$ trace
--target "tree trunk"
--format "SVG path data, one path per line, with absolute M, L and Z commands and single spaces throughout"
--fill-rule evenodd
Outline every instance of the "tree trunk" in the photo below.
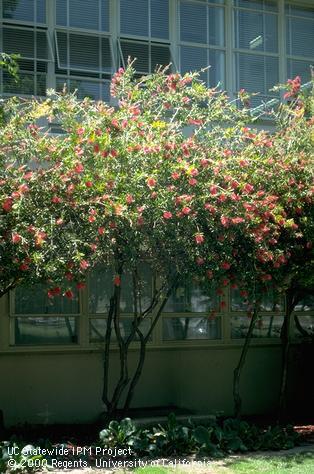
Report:
M 108 395 L 109 387 L 109 373 L 110 357 L 109 359 L 110 351 L 111 338 L 112 328 L 112 324 L 113 316 L 115 309 L 116 299 L 114 295 L 110 300 L 110 305 L 108 313 L 107 324 L 106 328 L 105 341 L 104 357 L 103 368 L 103 389 L 102 400 L 106 407 L 108 416 L 111 416 L 112 410 L 112 405 Z
M 240 393 L 240 381 L 242 372 L 246 359 L 253 332 L 256 322 L 258 315 L 259 307 L 259 303 L 256 303 L 254 309 L 249 328 L 246 336 L 244 346 L 243 344 L 241 355 L 237 366 L 234 371 L 233 384 L 233 389 L 234 411 L 234 415 L 237 419 L 241 417 L 242 405 L 242 399 Z
M 291 318 L 294 308 L 300 299 L 296 293 L 291 289 L 286 291 L 286 310 L 285 319 L 281 336 L 283 346 L 282 367 L 281 382 L 279 399 L 278 422 L 282 422 L 286 416 L 286 402 L 287 404 L 286 396 L 288 375 L 289 355 L 290 350 L 291 328 Z

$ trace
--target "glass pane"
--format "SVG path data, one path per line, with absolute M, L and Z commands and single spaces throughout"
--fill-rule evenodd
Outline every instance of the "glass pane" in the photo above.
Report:
M 36 58 L 39 59 L 43 60 L 48 59 L 48 48 L 46 32 L 37 30 L 36 33 Z
M 221 339 L 221 318 L 210 319 L 206 317 L 202 318 L 187 317 L 185 318 L 163 318 L 163 340 L 167 341 L 172 340 L 182 341 L 184 340 Z
M 278 37 L 277 16 L 273 15 L 267 15 L 260 13 L 249 12 L 240 10 L 235 10 L 235 44 L 237 48 L 242 48 L 256 51 L 277 52 L 278 50 Z
M 36 77 L 36 95 L 41 96 L 45 96 L 46 94 L 46 74 L 37 74 Z
M 217 297 L 214 290 L 203 287 L 198 283 L 193 281 L 179 284 L 169 298 L 164 308 L 164 312 L 178 313 L 193 312 L 208 312 L 214 309 L 217 305 Z
M 155 38 L 165 39 L 169 39 L 169 0 L 151 0 L 151 36 Z
M 25 73 L 20 70 L 19 73 L 19 80 L 17 83 L 7 72 L 3 71 L 3 93 L 9 94 L 30 95 L 35 95 L 35 89 L 34 74 L 30 73 Z
M 94 100 L 99 100 L 100 98 L 100 83 L 89 81 L 78 80 L 72 79 L 69 84 L 70 91 L 72 92 L 77 91 L 77 95 L 79 99 L 83 99 L 86 97 L 88 97 Z
M 3 18 L 16 20 L 23 21 L 32 22 L 36 21 L 41 23 L 45 23 L 46 19 L 45 4 L 45 0 L 37 0 L 35 3 L 35 10 L 34 7 L 34 0 L 3 0 Z
M 272 311 L 270 312 L 279 311 L 283 311 L 284 305 L 282 298 L 276 297 L 272 288 L 269 288 L 263 297 L 261 303 L 261 311 Z M 242 295 L 240 289 L 231 289 L 231 311 L 247 311 L 250 305 L 246 297 Z
M 170 52 L 170 48 L 167 46 L 151 45 L 151 72 L 155 71 L 156 67 L 169 65 L 171 61 Z
M 100 69 L 99 46 L 99 41 L 98 37 L 86 36 L 75 34 L 70 34 L 70 67 L 74 69 L 83 69 L 99 71 Z
M 89 312 L 93 314 L 108 314 L 110 299 L 113 293 L 113 272 L 109 269 L 99 266 L 91 271 L 89 285 Z M 121 297 L 120 308 L 123 313 L 133 313 L 133 287 L 131 275 L 127 273 L 122 276 L 121 283 Z M 152 294 L 152 276 L 148 264 L 142 264 L 139 270 L 140 277 L 143 281 L 140 289 L 142 298 L 141 299 L 142 310 L 145 310 L 151 302 Z
M 73 344 L 77 343 L 77 323 L 76 318 L 54 318 L 50 317 L 38 318 L 26 318 L 22 317 L 20 318 L 14 318 L 15 328 L 15 345 L 46 345 Z
M 3 51 L 9 54 L 20 54 L 21 57 L 33 58 L 35 57 L 34 46 L 34 33 L 32 30 L 14 29 L 16 28 L 3 27 Z
M 211 45 L 224 46 L 225 42 L 224 33 L 224 8 L 208 8 L 209 33 L 208 42 Z
M 223 88 L 224 87 L 225 79 L 225 55 L 223 52 L 210 50 L 208 51 L 209 57 L 209 64 L 211 66 L 208 72 L 209 74 L 209 87 L 215 87 L 219 82 Z
M 289 15 L 300 16 L 306 18 L 314 18 L 314 8 L 309 7 L 311 6 L 306 7 L 294 5 L 286 5 L 286 11 Z
M 105 335 L 106 329 L 106 319 L 90 319 L 90 342 L 104 342 Z M 120 329 L 122 337 L 125 339 L 129 336 L 132 328 L 132 319 L 122 319 L 120 322 Z M 146 319 L 141 323 L 139 328 L 144 336 L 148 333 L 151 325 L 151 319 Z M 116 341 L 116 336 L 114 328 L 112 330 L 112 341 Z M 139 340 L 137 333 L 134 340 Z
M 56 24 L 62 26 L 67 26 L 68 23 L 67 18 L 67 0 L 56 0 Z
M 149 73 L 149 60 L 148 56 L 149 54 L 148 43 L 136 43 L 124 41 L 121 41 L 121 45 L 122 53 L 125 64 L 128 62 L 128 56 L 132 59 L 136 58 L 135 67 L 137 71 L 144 73 Z
M 180 37 L 181 41 L 187 41 L 191 42 L 207 44 L 208 41 L 207 36 L 207 7 L 199 4 L 195 4 L 191 3 L 181 2 L 180 5 Z
M 295 311 L 313 311 L 314 309 L 314 295 L 309 295 L 301 300 L 296 306 L 295 309 Z
M 276 0 L 234 0 L 234 5 L 238 7 L 242 7 L 246 8 L 263 10 L 268 11 L 277 11 L 278 9 Z
M 24 314 L 22 315 L 31 314 L 79 314 L 79 303 L 77 297 L 71 300 L 65 297 L 59 296 L 52 299 L 47 296 L 47 287 L 43 285 L 35 285 L 31 287 L 18 286 L 15 291 L 15 314 Z
M 257 338 L 279 338 L 280 336 L 281 328 L 285 317 L 278 315 L 272 315 L 270 316 L 264 316 L 258 319 L 254 328 L 252 337 Z M 230 318 L 231 324 L 231 339 L 241 339 L 246 337 L 247 331 L 250 324 L 251 319 L 246 316 L 233 316 Z
M 287 48 L 287 54 L 295 56 L 314 57 L 314 20 L 303 19 L 299 18 L 295 18 L 287 17 L 287 34 L 286 38 Z
M 180 55 L 181 73 L 184 74 L 188 72 L 195 71 L 199 71 L 200 69 L 208 66 L 207 49 L 205 48 L 201 48 L 186 46 L 181 46 L 180 51 Z M 208 82 L 208 74 L 205 70 L 205 72 L 201 73 L 199 77 L 201 81 Z
M 307 61 L 292 60 L 288 60 L 287 63 L 287 72 L 288 76 L 287 79 L 290 78 L 295 78 L 296 76 L 300 76 L 303 83 L 305 83 L 311 80 L 311 70 L 310 66 L 314 63 L 314 61 L 311 63 Z
M 273 86 L 277 84 L 279 80 L 278 63 L 278 59 L 273 57 L 263 56 L 258 56 L 238 53 L 236 56 L 237 82 L 237 90 L 245 89 L 249 92 L 260 92 L 265 95 L 266 95 Z
M 91 29 L 98 30 L 99 28 L 99 0 L 69 0 L 69 26 L 72 27 Z
M 149 32 L 148 25 L 148 0 L 120 0 L 120 29 L 122 34 L 127 34 L 139 36 L 148 36 Z
M 314 315 L 298 315 L 298 318 L 299 322 L 304 330 L 312 337 L 314 336 Z M 296 327 L 294 329 L 294 334 L 297 338 L 301 338 L 304 337 Z

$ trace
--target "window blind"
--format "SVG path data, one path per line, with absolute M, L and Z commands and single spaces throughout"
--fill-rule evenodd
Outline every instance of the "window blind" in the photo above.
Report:
M 44 0 L 2 0 L 2 17 L 7 20 L 14 20 L 21 21 L 42 23 L 46 23 L 46 1 Z
M 58 26 L 67 26 L 73 28 L 79 28 L 103 31 L 109 31 L 109 0 L 56 0 L 56 22 Z
M 2 30 L 3 38 L 3 51 L 9 54 L 18 54 L 23 58 L 34 59 L 46 61 L 48 60 L 48 51 L 47 32 L 44 30 L 37 30 L 15 27 L 3 26 Z

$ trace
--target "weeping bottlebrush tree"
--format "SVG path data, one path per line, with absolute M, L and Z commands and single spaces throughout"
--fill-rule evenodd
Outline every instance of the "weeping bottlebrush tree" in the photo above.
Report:
M 226 285 L 240 286 L 254 304 L 253 328 L 258 314 L 258 303 L 269 281 L 282 288 L 284 268 L 293 256 L 292 247 L 299 244 L 300 219 L 305 218 L 312 202 L 310 152 L 287 147 L 285 133 L 298 121 L 304 121 L 310 131 L 312 124 L 302 112 L 281 114 L 280 128 L 274 135 L 252 129 L 252 118 L 247 108 L 241 106 L 247 97 L 241 92 L 237 101 L 231 102 L 224 92 L 207 88 L 199 81 L 196 73 L 182 76 L 161 71 L 137 81 L 130 65 L 126 70 L 119 70 L 112 80 L 111 94 L 117 99 L 115 108 L 100 102 L 78 101 L 74 95 L 51 96 L 44 102 L 23 106 L 24 119 L 20 119 L 21 104 L 8 106 L 9 121 L 1 136 L 3 173 L 2 198 L 2 275 L 11 275 L 2 287 L 12 287 L 28 274 L 50 281 L 49 295 L 53 297 L 61 293 L 73 297 L 73 281 L 81 288 L 87 270 L 98 263 L 112 269 L 112 289 L 109 300 L 104 341 L 104 371 L 103 400 L 108 417 L 113 417 L 121 404 L 128 410 L 144 365 L 146 348 L 169 296 L 179 281 L 189 275 L 218 292 Z M 131 330 L 126 338 L 121 329 L 121 292 L 131 282 L 133 295 Z M 143 260 L 159 278 L 149 302 L 143 298 Z M 36 124 L 41 115 L 58 122 L 65 133 L 55 137 L 38 130 Z M 108 384 L 114 377 L 110 363 L 110 349 L 114 339 L 119 347 L 119 371 L 113 391 Z M 129 360 L 130 344 L 135 341 L 139 343 L 137 367 L 131 372 Z M 240 367 L 235 376 L 235 395 L 238 404 Z M 244 363 L 248 343 L 239 365 Z M 291 175 L 298 185 L 291 186 Z M 211 318 L 219 308 L 212 308 Z

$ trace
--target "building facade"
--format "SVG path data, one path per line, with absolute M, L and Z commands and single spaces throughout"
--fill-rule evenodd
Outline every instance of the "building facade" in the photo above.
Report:
M 261 94 L 254 99 L 256 103 L 273 97 L 271 86 L 299 74 L 306 83 L 310 77 L 310 65 L 314 63 L 314 1 L 250 0 L 0 0 L 1 21 L 0 44 L 3 52 L 20 54 L 20 82 L 16 83 L 2 70 L 0 83 L 2 96 L 11 94 L 44 96 L 49 88 L 62 90 L 65 82 L 70 90 L 77 89 L 79 96 L 110 101 L 109 89 L 110 77 L 119 66 L 125 66 L 128 56 L 137 57 L 136 68 L 139 74 L 151 73 L 157 65 L 172 64 L 172 69 L 184 72 L 210 66 L 200 77 L 210 86 L 220 84 L 232 96 L 240 88 Z M 0 379 L 4 381 L 0 396 L 0 405 L 7 425 L 27 421 L 33 423 L 91 421 L 101 412 L 102 356 L 102 342 L 105 329 L 112 275 L 105 268 L 98 268 L 90 274 L 88 288 L 72 301 L 55 300 L 52 304 L 41 287 L 31 289 L 19 288 L 8 297 L 0 298 Z M 174 405 L 193 409 L 201 413 L 217 412 L 232 413 L 232 376 L 249 323 L 247 302 L 237 289 L 226 288 L 222 294 L 208 293 L 192 281 L 184 281 L 175 289 L 150 340 L 145 369 L 134 400 L 134 406 L 160 406 Z M 280 335 L 285 301 L 276 301 L 270 289 L 264 299 L 243 381 L 244 409 L 245 413 L 264 413 L 274 410 L 278 394 L 281 359 Z M 121 332 L 127 336 L 132 316 L 130 276 L 124 275 Z M 313 332 L 314 316 L 314 298 L 309 298 L 298 305 L 296 312 L 303 327 Z M 144 281 L 143 304 L 149 303 L 156 280 L 143 264 Z M 132 348 L 131 364 L 136 363 L 137 347 L 135 342 Z M 117 348 L 113 347 L 111 355 L 114 368 L 117 363 Z M 213 309 L 218 310 L 215 318 L 208 317 Z M 293 328 L 296 344 L 299 333 Z

